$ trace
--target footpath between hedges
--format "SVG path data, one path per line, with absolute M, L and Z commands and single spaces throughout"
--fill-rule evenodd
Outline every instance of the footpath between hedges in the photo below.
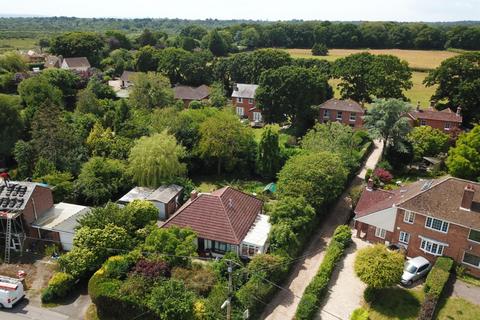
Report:
M 317 231 L 316 235 L 313 236 L 310 243 L 302 254 L 303 258 L 298 260 L 293 269 L 289 277 L 283 285 L 287 290 L 279 290 L 266 307 L 260 319 L 277 320 L 285 320 L 293 318 L 301 297 L 305 289 L 316 274 L 325 254 L 325 249 L 329 242 L 337 225 L 343 224 L 347 221 L 350 215 L 351 211 L 350 203 L 348 197 L 350 189 L 362 183 L 365 177 L 366 172 L 369 168 L 374 169 L 381 157 L 383 146 L 381 141 L 376 139 L 374 149 L 363 166 L 358 175 L 354 178 L 349 187 L 342 195 L 327 219 Z

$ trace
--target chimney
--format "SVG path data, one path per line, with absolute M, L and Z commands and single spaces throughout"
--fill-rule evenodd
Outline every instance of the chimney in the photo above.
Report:
M 461 113 L 462 109 L 461 107 L 458 107 L 456 113 L 457 116 L 460 117 L 461 117 Z
M 233 85 L 233 91 L 238 91 L 238 86 L 235 82 Z
M 468 211 L 470 211 L 472 206 L 475 190 L 474 186 L 471 184 L 467 184 L 465 188 L 464 187 L 464 191 L 463 195 L 460 209 Z
M 367 191 L 373 191 L 374 186 L 374 182 L 372 178 L 369 178 L 367 184 Z
M 417 101 L 416 110 L 416 111 L 420 111 L 420 101 Z
M 192 192 L 191 190 L 190 196 L 190 200 L 192 201 L 198 197 L 198 191 L 194 190 Z
M 233 200 L 231 199 L 229 199 L 228 202 L 229 207 L 232 208 L 233 208 Z

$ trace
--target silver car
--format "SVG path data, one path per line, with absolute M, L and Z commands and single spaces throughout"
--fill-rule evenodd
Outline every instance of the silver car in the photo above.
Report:
M 404 285 L 409 286 L 415 281 L 427 275 L 432 266 L 430 262 L 423 257 L 419 256 L 406 261 L 405 264 L 401 282 Z

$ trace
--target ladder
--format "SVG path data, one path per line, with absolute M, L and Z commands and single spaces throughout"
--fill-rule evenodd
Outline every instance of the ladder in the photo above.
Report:
M 5 248 L 5 252 L 4 263 L 9 264 L 10 262 L 10 251 L 11 239 L 12 219 L 11 219 L 7 217 L 6 226 L 6 231 Z

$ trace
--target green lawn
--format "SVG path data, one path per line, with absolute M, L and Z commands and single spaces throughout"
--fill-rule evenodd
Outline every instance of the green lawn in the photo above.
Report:
M 370 320 L 415 320 L 417 317 L 423 297 L 423 291 L 420 289 L 410 290 L 398 287 L 393 288 L 381 289 L 377 295 L 376 301 L 368 307 L 369 317 Z
M 480 279 L 470 275 L 466 273 L 462 275 L 458 275 L 457 273 L 457 278 L 461 279 L 464 282 L 472 285 L 479 286 L 480 288 Z
M 247 193 L 252 193 L 261 194 L 264 188 L 270 181 L 263 181 L 251 179 L 240 180 L 232 176 L 220 175 L 222 176 L 212 175 L 206 176 L 197 176 L 192 178 L 192 180 L 196 186 L 198 192 L 211 192 L 218 189 L 228 185 Z
M 31 38 L 10 38 L 8 39 L 4 38 L 0 38 L 0 52 L 10 51 L 15 50 L 19 50 L 38 49 L 38 48 L 37 44 L 38 40 Z
M 461 298 L 449 298 L 445 300 L 447 301 L 442 301 L 438 306 L 437 320 L 476 320 L 480 319 L 480 306 L 472 303 Z

